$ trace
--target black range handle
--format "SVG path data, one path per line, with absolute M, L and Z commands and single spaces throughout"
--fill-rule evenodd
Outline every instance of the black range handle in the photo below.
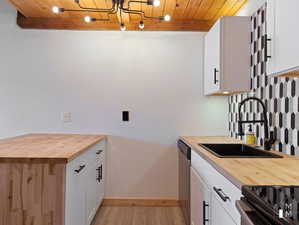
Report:
M 100 155 L 103 151 L 104 150 L 99 150 L 95 153 L 98 155 Z
M 214 69 L 214 84 L 217 84 L 218 83 L 217 76 L 217 72 L 219 72 L 215 67 Z
M 80 173 L 86 166 L 87 165 L 82 165 L 78 167 L 80 168 L 75 170 L 76 173 Z
M 268 55 L 268 42 L 273 40 L 269 38 L 268 39 L 267 33 L 264 37 L 265 49 L 264 53 L 265 55 L 265 61 L 269 61 L 267 60 L 271 58 L 271 57 L 272 56 Z
M 226 202 L 228 200 L 230 200 L 230 198 L 223 193 L 222 189 L 214 187 L 213 188 L 214 190 L 223 201 Z
M 206 218 L 206 207 L 207 207 L 210 205 L 208 204 L 204 201 L 203 202 L 203 225 L 206 225 L 206 221 L 207 222 L 210 220 Z

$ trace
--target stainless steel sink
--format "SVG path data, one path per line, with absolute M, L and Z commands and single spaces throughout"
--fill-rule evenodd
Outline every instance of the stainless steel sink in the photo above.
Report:
M 203 148 L 216 156 L 220 158 L 283 158 L 282 156 L 266 151 L 246 145 L 242 144 L 198 144 Z

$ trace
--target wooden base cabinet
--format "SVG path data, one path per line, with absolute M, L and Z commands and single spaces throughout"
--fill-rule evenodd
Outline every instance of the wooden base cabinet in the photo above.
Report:
M 106 141 L 102 140 L 85 151 L 76 158 L 67 163 L 65 159 L 38 159 L 34 158 L 24 159 L 1 159 L 0 164 L 0 225 L 90 225 L 91 222 L 104 197 L 105 165 L 105 145 Z

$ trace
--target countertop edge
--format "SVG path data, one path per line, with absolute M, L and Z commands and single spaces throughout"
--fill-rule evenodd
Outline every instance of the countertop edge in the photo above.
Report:
M 217 165 L 214 161 L 200 151 L 193 147 L 193 143 L 192 145 L 184 136 L 180 136 L 179 139 L 183 141 L 193 150 L 198 154 L 212 166 L 217 171 L 227 179 L 234 185 L 239 189 L 241 189 L 244 184 L 233 176 L 223 168 L 222 167 Z M 211 154 L 211 155 L 213 154 L 209 153 L 207 154 Z
M 107 140 L 107 139 L 109 135 L 94 135 L 99 137 L 96 138 L 96 139 L 85 146 L 81 149 L 72 154 L 64 156 L 52 157 L 4 157 L 0 157 L 0 163 L 54 163 L 62 163 L 66 164 L 70 162 L 85 152 L 85 151 L 99 142 L 103 140 Z M 28 135 L 32 135 L 32 134 L 26 134 L 24 135 L 16 136 L 19 137 Z M 8 139 L 12 139 L 17 137 L 10 137 L 12 138 L 6 138 Z
M 76 158 L 85 152 L 86 150 L 94 145 L 99 142 L 103 140 L 106 140 L 107 139 L 107 135 L 100 135 L 98 139 L 92 142 L 90 142 L 92 143 L 86 146 L 82 149 L 74 154 L 66 158 L 67 162 L 69 162 Z

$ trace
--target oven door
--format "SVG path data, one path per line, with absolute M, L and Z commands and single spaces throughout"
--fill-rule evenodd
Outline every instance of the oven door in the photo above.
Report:
M 265 217 L 257 210 L 253 207 L 244 199 L 243 199 L 236 202 L 236 206 L 241 215 L 241 225 L 272 225 L 276 225 L 276 223 L 274 224 L 273 221 L 270 221 Z

